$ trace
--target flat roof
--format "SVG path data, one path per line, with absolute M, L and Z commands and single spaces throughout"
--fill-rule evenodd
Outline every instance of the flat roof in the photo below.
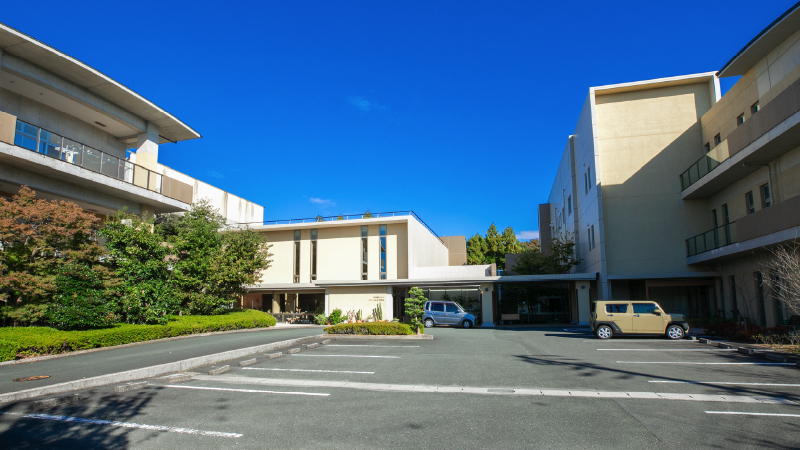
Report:
M 770 24 L 750 41 L 719 70 L 718 74 L 720 78 L 743 75 L 784 41 L 800 29 L 800 2 L 790 8 Z
M 595 96 L 642 90 L 700 83 L 710 81 L 714 79 L 716 72 L 706 72 L 700 73 L 647 80 L 593 87 L 590 89 L 597 95 Z
M 110 77 L 82 62 L 20 31 L 0 22 L 0 48 L 3 52 L 28 61 L 138 116 L 145 120 L 156 124 L 159 128 L 159 134 L 167 141 L 177 142 L 202 137 L 199 133 L 166 111 Z

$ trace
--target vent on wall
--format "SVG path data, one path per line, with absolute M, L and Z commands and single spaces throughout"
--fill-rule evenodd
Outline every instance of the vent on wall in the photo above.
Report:
M 94 123 L 99 126 L 105 128 L 106 126 L 106 125 L 100 122 L 96 121 Z

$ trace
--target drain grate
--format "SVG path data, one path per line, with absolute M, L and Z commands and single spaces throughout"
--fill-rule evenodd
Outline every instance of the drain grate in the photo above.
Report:
M 16 382 L 32 381 L 42 379 L 50 378 L 50 376 L 48 375 L 41 375 L 39 376 L 34 376 L 16 379 L 12 380 Z

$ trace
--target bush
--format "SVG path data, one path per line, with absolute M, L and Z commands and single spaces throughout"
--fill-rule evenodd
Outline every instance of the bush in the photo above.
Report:
M 106 327 L 116 322 L 117 318 L 104 298 L 104 287 L 102 278 L 86 264 L 71 263 L 59 269 L 55 282 L 57 294 L 47 309 L 47 317 L 50 324 L 59 329 L 85 329 Z
M 4 340 L 0 340 L 0 361 L 4 361 L 11 360 L 15 359 L 17 354 L 19 350 L 19 345 L 14 342 Z
M 0 307 L 0 315 L 4 323 L 11 322 L 12 325 L 21 325 L 25 326 L 34 324 L 40 322 L 42 322 L 45 317 L 47 309 L 47 305 L 41 304 L 29 304 L 19 307 L 8 306 Z
M 83 331 L 63 331 L 47 327 L 0 328 L 0 341 L 9 341 L 18 345 L 17 352 L 29 356 L 58 353 L 104 347 L 171 337 L 218 331 L 224 331 L 274 326 L 277 320 L 270 315 L 256 310 L 246 310 L 244 311 L 233 311 L 226 314 L 213 316 L 168 316 L 166 325 L 149 325 L 117 324 L 109 328 Z
M 314 321 L 319 325 L 324 325 L 326 324 L 328 319 L 327 318 L 324 314 L 319 314 L 314 317 Z
M 734 323 L 706 323 L 704 327 L 707 334 L 734 341 L 745 342 L 752 342 L 755 336 L 783 335 L 788 333 L 788 329 L 784 327 L 780 326 L 768 328 L 753 324 L 748 324 L 746 329 L 741 325 Z
M 341 309 L 337 308 L 332 311 L 331 314 L 328 319 L 329 321 L 332 325 L 336 325 L 342 323 L 344 320 Z
M 389 322 L 370 322 L 368 323 L 345 323 L 325 328 L 325 331 L 330 334 L 374 335 L 411 335 L 413 334 L 410 326 L 406 324 Z

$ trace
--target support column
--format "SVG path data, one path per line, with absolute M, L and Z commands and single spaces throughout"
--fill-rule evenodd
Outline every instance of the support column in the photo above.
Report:
M 328 316 L 330 315 L 330 309 L 329 296 L 329 292 L 327 288 L 325 290 L 325 315 Z
M 137 142 L 136 163 L 144 168 L 155 171 L 157 169 L 158 157 L 159 127 L 148 121 L 146 132 L 137 135 Z
M 393 310 L 394 305 L 393 298 L 393 286 L 386 286 L 386 300 L 383 312 L 384 319 L 390 321 L 395 317 Z
M 494 283 L 480 283 L 481 299 L 482 323 L 482 327 L 494 327 L 494 308 L 493 301 Z
M 277 313 L 281 312 L 280 309 L 279 299 L 280 295 L 279 293 L 273 292 L 272 297 L 272 311 L 273 313 Z
M 575 283 L 577 294 L 577 311 L 578 309 L 577 325 L 589 325 L 590 313 L 590 281 L 581 281 Z

